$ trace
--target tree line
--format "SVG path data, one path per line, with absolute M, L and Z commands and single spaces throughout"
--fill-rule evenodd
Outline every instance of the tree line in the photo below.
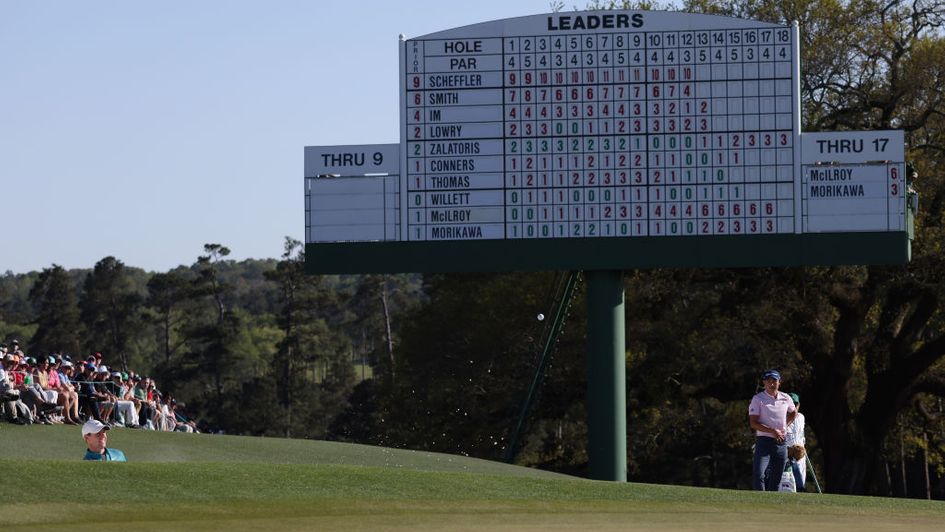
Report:
M 57 264 L 38 272 L 0 275 L 0 341 L 19 340 L 27 355 L 67 354 L 80 360 L 95 352 L 103 352 L 107 365 L 116 370 L 131 370 L 155 378 L 161 387 L 186 403 L 186 411 L 202 420 L 210 429 L 239 434 L 325 438 L 329 422 L 342 410 L 358 378 L 355 367 L 384 368 L 386 359 L 378 361 L 387 331 L 379 291 L 389 288 L 405 295 L 386 299 L 386 315 L 399 312 L 405 302 L 418 300 L 419 279 L 403 275 L 381 286 L 374 278 L 344 277 L 319 278 L 303 275 L 304 259 L 300 242 L 287 238 L 282 259 L 228 261 L 229 249 L 221 244 L 207 244 L 192 265 L 155 273 L 128 266 L 111 255 L 100 260 L 89 270 L 66 270 Z

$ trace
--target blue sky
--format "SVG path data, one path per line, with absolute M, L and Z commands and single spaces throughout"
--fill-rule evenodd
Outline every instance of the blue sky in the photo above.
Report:
M 285 235 L 301 240 L 304 236 L 303 147 L 307 145 L 364 144 L 398 142 L 398 35 L 415 36 L 477 22 L 549 12 L 548 0 L 407 1 L 322 2 L 318 1 L 81 2 L 61 1 L 0 1 L 0 225 L 0 272 L 23 273 L 59 264 L 67 268 L 89 267 L 109 254 L 130 265 L 158 271 L 193 262 L 206 242 L 225 244 L 235 259 L 279 257 Z

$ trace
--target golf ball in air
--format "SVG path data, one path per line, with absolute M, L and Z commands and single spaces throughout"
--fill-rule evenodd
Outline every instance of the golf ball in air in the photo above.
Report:
M 544 314 L 539 313 L 537 316 L 538 321 L 543 321 L 545 317 Z

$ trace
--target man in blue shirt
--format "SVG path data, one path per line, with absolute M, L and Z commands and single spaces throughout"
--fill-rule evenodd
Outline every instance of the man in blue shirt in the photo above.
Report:
M 98 420 L 102 419 L 98 401 L 103 398 L 97 389 L 94 381 L 95 367 L 88 364 L 81 364 L 75 379 L 79 387 L 79 404 L 81 409 L 88 413 L 90 417 Z
M 83 460 L 125 462 L 126 459 L 122 451 L 115 449 L 111 449 L 107 448 L 108 431 L 110 430 L 110 426 L 102 423 L 94 418 L 87 421 L 82 428 L 82 434 L 87 446 L 87 451 Z

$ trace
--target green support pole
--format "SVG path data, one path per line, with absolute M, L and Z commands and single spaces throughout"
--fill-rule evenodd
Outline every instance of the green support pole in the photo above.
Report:
M 540 386 L 562 327 L 578 281 L 579 271 L 572 271 L 566 274 L 565 283 L 557 295 L 557 302 L 550 327 L 545 338 L 543 349 L 539 362 L 521 408 L 516 426 L 512 433 L 503 459 L 508 463 L 513 463 L 518 452 L 519 444 L 524 429 L 527 416 L 537 391 Z
M 625 328 L 624 291 L 621 271 L 584 271 L 585 279 L 587 283 L 588 327 L 588 392 L 587 399 L 589 440 L 588 444 L 589 466 L 589 477 L 594 480 L 607 480 L 625 482 L 627 478 L 626 402 Z

